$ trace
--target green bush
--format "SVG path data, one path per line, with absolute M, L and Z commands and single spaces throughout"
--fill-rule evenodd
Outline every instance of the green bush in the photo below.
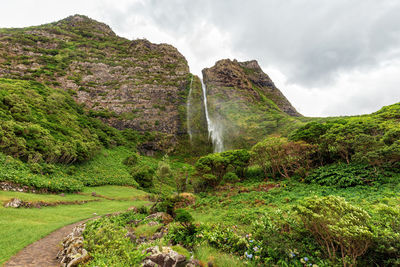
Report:
M 233 172 L 228 172 L 224 175 L 223 180 L 225 182 L 231 183 L 235 183 L 239 181 L 240 181 L 240 180 L 237 175 Z
M 390 176 L 390 173 L 385 174 L 385 172 L 381 170 L 366 164 L 361 164 L 354 163 L 350 164 L 334 164 L 321 167 L 311 172 L 305 179 L 306 182 L 311 183 L 316 183 L 321 185 L 343 187 L 350 187 L 358 185 L 367 185 L 377 181 L 383 181 L 387 178 L 384 177 Z
M 148 188 L 153 187 L 153 177 L 155 173 L 154 169 L 146 165 L 140 165 L 133 167 L 130 172 L 132 176 L 133 179 L 143 188 Z
M 142 251 L 137 249 L 136 244 L 130 241 L 130 239 L 126 237 L 127 231 L 120 223 L 116 223 L 114 218 L 110 219 L 106 217 L 97 220 L 91 221 L 86 224 L 86 228 L 83 234 L 84 238 L 84 245 L 92 259 L 88 264 L 88 266 L 134 266 L 139 265 L 139 263 L 143 261 L 146 255 L 142 253 Z
M 316 146 L 300 141 L 292 142 L 294 141 L 288 141 L 287 138 L 281 137 L 269 137 L 253 146 L 251 150 L 252 152 L 252 161 L 258 165 L 263 169 L 265 177 L 269 175 L 275 177 L 279 176 L 289 178 L 293 175 L 302 175 L 308 171 L 313 165 L 313 156 L 316 150 Z
M 196 181 L 197 186 L 197 191 L 203 190 L 209 187 L 212 187 L 217 185 L 222 181 L 225 174 L 231 170 L 239 177 L 243 177 L 249 164 L 250 158 L 250 154 L 248 150 L 243 149 L 239 150 L 233 150 L 227 151 L 220 153 L 215 153 L 204 156 L 198 159 L 195 166 L 197 173 L 198 181 Z
M 138 153 L 134 153 L 132 154 L 126 158 L 123 162 L 125 165 L 131 167 L 137 164 L 139 160 L 140 157 Z
M 187 210 L 181 209 L 176 209 L 175 212 L 175 216 L 174 220 L 179 223 L 186 228 L 188 228 L 192 227 L 192 223 L 194 220 L 192 216 Z
M 285 212 L 285 213 L 278 209 L 274 212 L 265 214 L 252 223 L 252 238 L 260 249 L 257 251 L 259 256 L 263 259 L 264 263 L 272 264 L 277 264 L 282 262 L 289 263 L 289 266 L 297 266 L 299 259 L 306 257 L 308 264 L 319 264 L 324 262 L 321 256 L 321 251 L 318 244 L 313 237 L 300 223 L 292 212 Z
M 400 207 L 393 207 L 381 204 L 383 205 L 378 206 L 372 219 L 371 226 L 373 233 L 373 242 L 367 254 L 369 257 L 365 259 L 371 261 L 372 258 L 374 262 L 368 262 L 368 264 L 374 264 L 378 266 L 400 266 Z
M 340 255 L 344 266 L 355 266 L 358 258 L 364 254 L 372 243 L 373 234 L 369 228 L 369 223 L 370 217 L 368 213 L 362 209 L 350 204 L 340 197 L 332 196 L 326 197 L 314 197 L 305 199 L 298 205 L 295 208 L 303 223 L 305 228 L 309 230 L 325 252 L 328 257 L 333 263 L 337 260 L 337 256 Z
M 253 165 L 248 168 L 247 169 L 244 176 L 245 178 L 245 180 L 254 181 L 262 181 L 266 178 L 264 172 L 262 168 L 257 165 Z

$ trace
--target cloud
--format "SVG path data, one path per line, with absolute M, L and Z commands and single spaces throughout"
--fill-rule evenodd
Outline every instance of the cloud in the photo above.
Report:
M 177 39 L 184 37 L 197 36 L 203 31 L 204 25 L 216 29 L 223 34 L 228 31 L 230 38 L 230 43 L 233 51 L 246 57 L 258 59 L 262 65 L 273 64 L 278 68 L 285 72 L 291 82 L 309 86 L 324 84 L 333 80 L 341 72 L 363 67 L 373 67 L 381 61 L 389 59 L 394 55 L 399 56 L 398 49 L 400 42 L 400 3 L 393 1 L 383 1 L 361 0 L 352 1 L 342 0 L 331 1 L 323 0 L 306 0 L 288 1 L 272 0 L 268 1 L 256 0 L 244 4 L 240 0 L 222 1 L 205 0 L 201 1 L 169 0 L 171 1 L 152 0 L 136 2 L 127 8 L 123 17 L 135 16 L 138 12 L 149 20 L 160 29 Z M 215 43 L 222 42 L 216 37 Z

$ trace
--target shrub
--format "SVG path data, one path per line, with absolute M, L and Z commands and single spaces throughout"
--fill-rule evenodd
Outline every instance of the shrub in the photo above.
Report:
M 311 172 L 305 179 L 306 182 L 311 183 L 315 183 L 328 186 L 349 187 L 359 185 L 364 185 L 369 184 L 375 181 L 383 181 L 385 174 L 384 172 L 369 165 L 365 164 L 358 164 L 354 163 L 350 164 L 345 164 L 334 164 L 321 167 Z M 386 175 L 390 175 L 389 173 Z
M 92 257 L 92 259 L 88 266 L 136 266 L 145 258 L 145 254 L 142 253 L 130 239 L 126 237 L 127 230 L 118 224 L 107 218 L 103 218 L 93 221 L 91 221 L 86 224 L 86 228 L 83 234 L 84 238 L 84 246 Z
M 188 228 L 192 227 L 192 223 L 194 219 L 193 218 L 191 214 L 186 210 L 182 209 L 176 209 L 175 212 L 175 221 L 180 223 L 183 227 Z
M 224 182 L 235 183 L 239 181 L 240 180 L 237 175 L 233 172 L 229 172 L 224 175 L 223 180 Z
M 131 155 L 126 158 L 123 162 L 124 165 L 125 163 L 125 165 L 130 167 L 135 166 L 138 162 L 140 157 L 138 153 L 132 153 Z
M 368 252 L 366 253 L 374 260 L 373 264 L 380 266 L 400 266 L 400 207 L 393 207 L 386 205 L 381 204 L 375 211 L 375 213 L 372 219 L 371 226 L 373 233 L 373 243 Z
M 315 241 L 313 237 L 301 224 L 296 216 L 291 212 L 283 212 L 279 209 L 272 213 L 267 213 L 252 223 L 252 239 L 256 241 L 260 249 L 259 254 L 266 263 L 275 264 L 282 262 L 289 263 L 289 266 L 296 266 L 299 258 L 306 257 L 308 258 L 308 264 L 312 263 L 321 262 L 319 245 Z
M 38 163 L 33 163 L 29 164 L 29 167 L 32 173 L 37 174 L 42 174 L 43 169 L 42 165 L 41 165 Z
M 261 181 L 265 179 L 266 178 L 264 172 L 262 168 L 257 165 L 253 165 L 248 168 L 247 169 L 244 176 L 246 180 L 255 181 Z
M 196 184 L 197 191 L 202 191 L 208 187 L 212 187 L 218 185 L 222 181 L 225 174 L 231 170 L 233 172 L 240 177 L 244 177 L 244 174 L 249 164 L 250 158 L 250 153 L 246 150 L 243 149 L 239 150 L 233 150 L 227 151 L 220 153 L 215 153 L 204 156 L 198 159 L 195 165 L 198 180 Z
M 133 179 L 143 188 L 149 188 L 153 186 L 153 176 L 155 172 L 154 169 L 146 165 L 140 165 L 133 167 L 130 172 L 132 176 Z
M 336 261 L 337 252 L 341 254 L 342 262 L 344 266 L 354 266 L 359 256 L 363 255 L 371 244 L 372 238 L 372 233 L 368 226 L 370 217 L 367 212 L 346 202 L 343 198 L 334 196 L 329 196 L 325 197 L 318 197 L 308 198 L 304 200 L 298 205 L 295 208 L 304 225 L 314 236 L 316 240 L 325 251 L 329 258 L 332 262 Z

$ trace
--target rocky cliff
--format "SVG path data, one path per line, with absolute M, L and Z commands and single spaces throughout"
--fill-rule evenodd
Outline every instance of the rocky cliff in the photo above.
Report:
M 156 131 L 168 135 L 173 139 L 180 135 L 186 134 L 186 116 L 185 105 L 189 87 L 190 76 L 187 61 L 173 46 L 165 44 L 153 44 L 146 40 L 135 40 L 131 41 L 117 36 L 109 26 L 91 19 L 85 16 L 75 15 L 57 22 L 39 26 L 17 29 L 0 29 L 0 77 L 19 79 L 37 80 L 50 86 L 67 90 L 78 102 L 83 104 L 89 109 L 92 116 L 99 117 L 104 121 L 119 129 L 130 128 L 143 132 Z
M 244 62 L 239 62 L 235 60 L 224 59 L 219 61 L 212 67 L 203 70 L 203 78 L 207 89 L 208 101 L 208 106 L 211 119 L 217 124 L 221 126 L 225 149 L 243 147 L 247 147 L 265 137 L 266 135 L 275 133 L 284 134 L 287 130 L 300 122 L 302 117 L 263 71 L 255 60 Z
M 210 151 L 211 146 L 207 126 L 201 82 L 199 78 L 190 74 L 186 59 L 173 46 L 165 44 L 154 44 L 146 40 L 130 40 L 117 36 L 109 26 L 81 15 L 75 15 L 53 23 L 18 29 L 0 29 L 0 77 L 23 80 L 35 80 L 54 88 L 60 88 L 68 92 L 79 103 L 86 107 L 86 112 L 92 117 L 99 118 L 110 125 L 120 129 L 130 128 L 145 133 L 150 133 L 148 140 L 154 140 L 144 145 L 143 150 L 163 150 L 173 148 L 187 152 L 189 147 L 191 154 L 202 154 Z M 210 116 L 224 138 L 225 148 L 247 147 L 271 133 L 283 132 L 288 126 L 298 122 L 301 116 L 262 70 L 256 61 L 240 62 L 233 60 L 220 60 L 212 67 L 203 70 L 204 81 L 207 86 Z

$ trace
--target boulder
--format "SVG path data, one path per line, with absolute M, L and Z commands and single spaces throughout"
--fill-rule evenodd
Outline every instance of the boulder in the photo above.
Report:
M 78 224 L 73 230 L 62 242 L 62 248 L 58 253 L 57 257 L 60 261 L 61 266 L 66 267 L 70 267 L 77 266 L 82 263 L 86 262 L 90 257 L 86 250 L 83 247 L 83 238 L 82 234 L 85 228 L 86 224 Z
M 181 267 L 186 266 L 189 262 L 184 255 L 182 255 L 176 252 L 170 248 L 168 247 L 164 247 L 163 246 L 161 250 L 158 246 L 154 246 L 147 249 L 146 252 L 151 254 L 145 258 L 144 262 L 143 260 L 142 266 L 149 267 L 157 266 L 166 267 Z
M 23 201 L 17 198 L 12 198 L 14 199 L 10 199 L 12 200 L 4 205 L 7 209 L 7 207 L 18 208 L 22 206 L 23 205 Z

